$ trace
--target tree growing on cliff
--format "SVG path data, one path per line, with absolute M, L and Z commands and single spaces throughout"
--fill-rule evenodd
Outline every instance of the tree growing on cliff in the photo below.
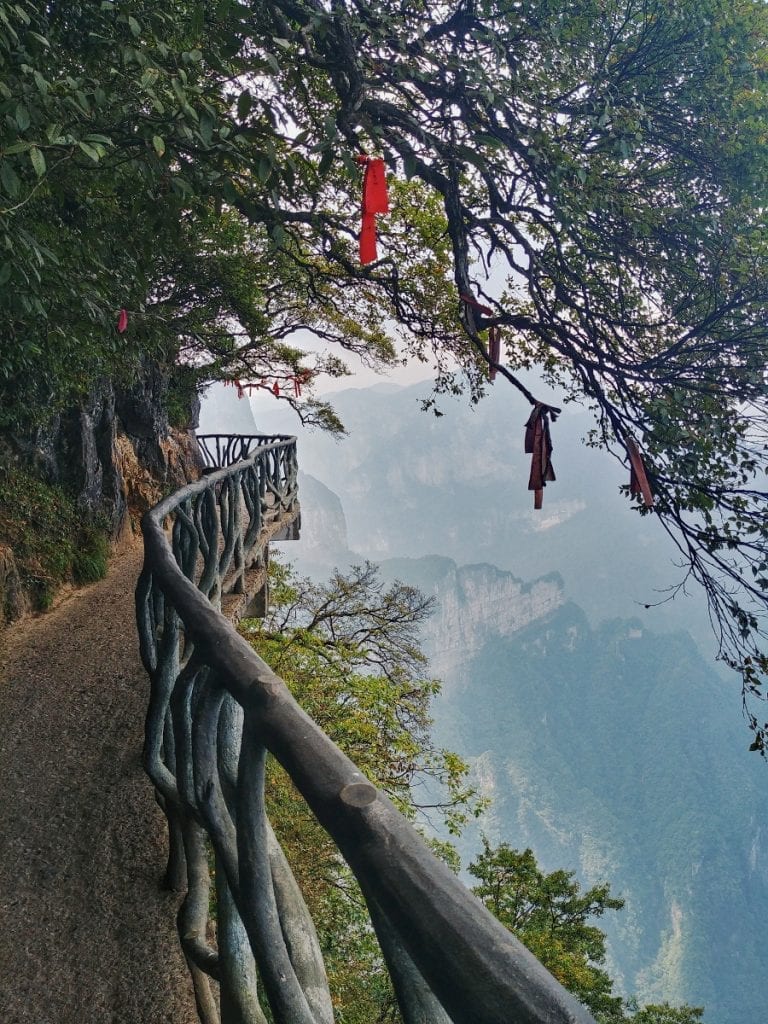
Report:
M 557 979 L 587 1006 L 601 1024 L 696 1024 L 704 1014 L 701 1008 L 652 1003 L 639 1009 L 636 1000 L 626 1001 L 613 992 L 613 981 L 605 970 L 606 936 L 594 922 L 608 911 L 621 909 L 625 902 L 610 895 L 610 886 L 604 882 L 584 891 L 572 873 L 561 869 L 550 873 L 543 872 L 531 850 L 519 851 L 504 843 L 492 848 L 485 838 L 482 851 L 469 867 L 469 872 L 477 881 L 472 890 L 490 911 L 529 948 Z
M 128 372 L 145 353 L 193 365 L 198 380 L 240 378 L 293 402 L 305 417 L 334 425 L 331 411 L 313 402 L 307 382 L 315 373 L 343 371 L 335 356 L 308 363 L 291 339 L 297 327 L 381 365 L 398 357 L 380 325 L 393 324 L 407 357 L 436 360 L 436 392 L 468 386 L 473 399 L 483 392 L 488 362 L 537 411 L 552 414 L 549 385 L 593 407 L 598 421 L 593 440 L 633 466 L 638 487 L 679 547 L 685 572 L 706 589 L 724 657 L 743 674 L 745 699 L 762 697 L 768 568 L 765 466 L 768 277 L 766 273 L 767 95 L 768 9 L 758 0 L 536 0 L 461 0 L 440 4 L 394 0 L 221 0 L 212 4 L 183 0 L 170 10 L 148 3 L 37 4 L 0 2 L 0 189 L 2 351 L 0 393 L 6 431 L 28 414 L 81 392 L 100 372 Z M 382 219 L 380 260 L 359 266 L 360 153 L 383 156 L 393 181 L 394 214 Z M 517 372 L 534 366 L 543 374 L 542 390 L 531 393 Z M 767 726 L 750 706 L 756 748 L 762 749 Z M 504 334 L 505 358 L 488 342 L 491 329 Z M 130 329 L 117 335 L 119 310 L 126 308 Z

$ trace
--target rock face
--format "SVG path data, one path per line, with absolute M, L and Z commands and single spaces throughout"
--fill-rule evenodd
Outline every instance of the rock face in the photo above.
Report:
M 430 646 L 433 652 L 432 663 L 438 675 L 455 671 L 486 645 L 491 637 L 508 636 L 522 629 L 558 608 L 564 602 L 562 580 L 555 573 L 528 585 L 509 573 L 487 564 L 454 567 L 434 589 L 439 608 L 429 627 Z
M 552 613 L 564 603 L 563 581 L 556 572 L 527 584 L 509 572 L 488 564 L 459 566 L 450 558 L 429 556 L 419 559 L 390 559 L 380 564 L 386 579 L 398 578 L 417 587 L 436 600 L 435 612 L 425 625 L 424 636 L 434 674 L 455 684 L 461 679 L 463 670 L 491 640 L 512 635 Z
M 495 801 L 479 827 L 494 843 L 505 839 L 520 848 L 531 846 L 548 869 L 573 868 L 589 885 L 606 879 L 626 902 L 625 910 L 600 922 L 610 938 L 611 972 L 628 992 L 646 1002 L 683 1001 L 707 1007 L 707 1020 L 730 1024 L 759 1018 L 762 936 L 768 905 L 765 840 L 759 824 L 768 811 L 761 765 L 749 757 L 739 715 L 685 633 L 652 634 L 632 620 L 613 620 L 593 629 L 578 606 L 566 603 L 518 631 L 488 637 L 470 659 L 447 669 L 443 696 L 435 709 L 438 741 L 479 762 L 478 783 Z M 431 644 L 442 642 L 437 630 L 430 635 Z
M 436 597 L 436 611 L 423 630 L 431 671 L 444 682 L 433 710 L 435 741 L 471 761 L 474 784 L 493 802 L 478 822 L 470 823 L 459 843 L 464 865 L 476 855 L 482 833 L 494 844 L 505 841 L 521 849 L 530 845 L 545 870 L 572 869 L 586 885 L 607 881 L 627 905 L 597 922 L 609 934 L 609 971 L 627 995 L 636 994 L 642 1002 L 685 1002 L 706 1007 L 705 1020 L 728 1024 L 763 1018 L 761 985 L 764 922 L 768 911 L 768 844 L 762 823 L 768 814 L 763 765 L 746 751 L 746 737 L 737 706 L 684 632 L 653 633 L 638 619 L 612 619 L 593 628 L 581 607 L 565 599 L 560 579 L 553 575 L 528 584 L 488 564 L 459 567 L 448 557 L 387 560 L 381 570 Z
M 4 621 L 13 621 L 21 617 L 29 608 L 29 602 L 19 574 L 13 552 L 8 546 L 0 545 L 0 624 Z
M 138 517 L 164 494 L 198 477 L 202 464 L 191 428 L 195 426 L 199 403 L 194 403 L 189 415 L 190 429 L 181 430 L 170 427 L 168 413 L 169 375 L 154 363 L 147 362 L 138 380 L 131 387 L 119 387 L 107 382 L 91 393 L 82 405 L 54 417 L 49 425 L 27 438 L 14 437 L 10 445 L 13 456 L 47 483 L 58 486 L 78 503 L 84 519 L 106 529 L 113 542 L 118 541 Z M 12 550 L 0 547 L 0 620 L 13 621 L 30 608 L 16 568 Z
M 86 517 L 105 522 L 113 538 L 117 538 L 125 527 L 129 513 L 141 513 L 157 501 L 161 494 L 196 477 L 200 468 L 197 446 L 189 431 L 171 429 L 167 415 L 168 377 L 157 365 L 147 363 L 140 379 L 131 388 L 117 388 L 108 383 L 92 393 L 83 405 L 55 418 L 50 426 L 38 432 L 26 452 L 28 459 L 48 482 L 58 485 L 78 501 Z M 191 419 L 194 426 L 196 412 L 191 410 Z
M 299 563 L 302 572 L 307 572 L 311 575 L 325 575 L 335 567 L 340 567 L 358 559 L 348 549 L 346 520 L 340 499 L 323 484 L 312 476 L 300 471 L 298 477 L 299 494 L 302 513 L 302 527 L 300 540 L 290 542 L 285 553 L 291 560 Z

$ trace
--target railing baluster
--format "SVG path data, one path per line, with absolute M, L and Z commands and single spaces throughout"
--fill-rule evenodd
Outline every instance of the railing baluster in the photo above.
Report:
M 265 771 L 267 751 L 253 715 L 246 714 L 240 758 L 238 785 L 238 855 L 240 870 L 240 896 L 239 907 L 277 1024 L 316 1024 L 292 963 L 281 926 L 269 859 L 267 822 L 264 800 Z

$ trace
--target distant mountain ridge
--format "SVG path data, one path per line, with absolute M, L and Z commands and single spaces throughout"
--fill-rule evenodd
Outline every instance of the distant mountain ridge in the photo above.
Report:
M 434 708 L 436 740 L 471 760 L 475 782 L 493 805 L 465 834 L 460 844 L 465 864 L 478 848 L 480 832 L 520 848 L 531 846 L 546 869 L 571 868 L 589 884 L 607 880 L 626 901 L 625 910 L 599 922 L 610 936 L 611 974 L 641 1000 L 704 1003 L 709 1024 L 737 1024 L 761 1018 L 762 937 L 768 906 L 768 803 L 764 765 L 746 752 L 740 715 L 686 633 L 650 633 L 639 619 L 612 619 L 593 628 L 581 608 L 566 599 L 556 575 L 527 584 L 489 565 L 459 567 L 447 559 L 430 557 L 384 561 L 382 571 L 436 596 L 437 611 L 424 630 L 431 668 L 443 681 L 443 691 Z M 486 610 L 487 617 L 469 612 L 471 606 Z
M 562 579 L 556 572 L 528 584 L 509 573 L 489 564 L 478 564 L 458 567 L 452 559 L 433 556 L 420 559 L 391 559 L 379 564 L 385 577 L 402 579 L 435 597 L 438 609 L 426 627 L 432 671 L 441 678 L 450 673 L 452 679 L 492 638 L 509 636 L 553 612 L 565 602 Z

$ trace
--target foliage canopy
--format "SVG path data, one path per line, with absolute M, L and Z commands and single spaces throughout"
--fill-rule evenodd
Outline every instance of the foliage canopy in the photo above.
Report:
M 276 389 L 309 420 L 338 428 L 330 408 L 290 389 L 294 378 L 344 371 L 332 346 L 355 350 L 377 366 L 400 358 L 389 336 L 396 330 L 406 357 L 436 360 L 436 392 L 468 385 L 474 399 L 485 389 L 489 326 L 503 329 L 507 355 L 498 371 L 530 401 L 536 399 L 516 373 L 537 366 L 548 384 L 595 408 L 595 440 L 624 461 L 634 438 L 641 447 L 661 524 L 677 542 L 685 571 L 706 589 L 725 659 L 743 673 L 745 697 L 761 697 L 768 579 L 766 496 L 766 243 L 768 10 L 760 0 L 464 0 L 440 3 L 394 0 L 179 0 L 162 6 L 138 0 L 37 4 L 0 2 L 0 276 L 2 425 L 7 432 L 83 392 L 101 374 L 129 374 L 144 353 L 193 366 L 197 381 L 237 378 Z M 382 260 L 362 269 L 356 259 L 360 174 L 353 157 L 360 152 L 384 155 L 393 184 L 394 214 L 382 222 Z M 306 358 L 292 337 L 301 327 L 330 346 L 325 354 Z M 751 705 L 748 712 L 760 749 L 767 729 Z M 117 336 L 114 327 L 120 308 L 129 312 L 129 331 Z M 459 301 L 460 293 L 478 297 L 490 313 Z

